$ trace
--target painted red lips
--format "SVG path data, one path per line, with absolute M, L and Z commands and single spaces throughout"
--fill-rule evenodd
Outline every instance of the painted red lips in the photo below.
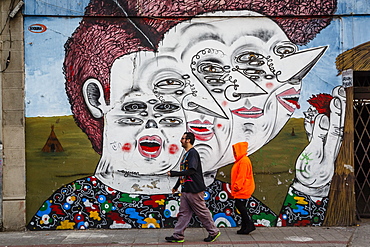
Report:
M 292 113 L 293 113 L 295 109 L 299 109 L 300 107 L 298 100 L 299 100 L 300 90 L 298 90 L 298 91 L 293 88 L 291 88 L 289 89 L 284 91 L 276 96 L 278 101 L 289 111 Z
M 151 136 L 144 136 L 139 139 L 138 144 L 139 142 L 138 149 L 141 155 L 147 158 L 155 158 L 159 156 L 161 152 L 162 148 L 162 140 L 159 136 L 155 135 Z
M 214 124 L 207 120 L 202 121 L 200 120 L 194 120 L 187 123 L 188 127 L 188 130 L 193 133 L 196 139 L 202 141 L 207 141 L 211 139 L 214 135 Z
M 299 89 L 298 91 L 293 88 L 284 91 L 276 96 L 277 99 L 280 104 L 290 112 L 293 113 L 295 109 L 299 109 L 300 107 L 299 103 L 298 102 L 300 93 Z M 250 108 L 249 109 L 243 106 L 237 109 L 230 111 L 235 115 L 244 118 L 258 118 L 264 115 L 263 109 L 254 106 Z
M 257 107 L 253 107 L 249 109 L 245 108 L 246 107 L 241 107 L 241 108 L 233 110 L 231 112 L 236 115 L 243 118 L 258 118 L 262 116 L 263 115 L 263 111 L 262 109 Z

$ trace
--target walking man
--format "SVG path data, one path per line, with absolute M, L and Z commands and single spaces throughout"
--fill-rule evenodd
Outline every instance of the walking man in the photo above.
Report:
M 214 242 L 218 236 L 219 237 L 221 233 L 215 225 L 210 212 L 206 206 L 204 199 L 204 192 L 206 188 L 202 172 L 202 168 L 199 154 L 193 146 L 195 139 L 194 134 L 190 132 L 185 132 L 180 141 L 186 152 L 183 157 L 180 166 L 181 171 L 168 171 L 167 174 L 172 177 L 176 176 L 179 177 L 171 193 L 175 193 L 181 184 L 181 194 L 180 207 L 178 215 L 178 221 L 175 226 L 173 235 L 164 239 L 169 242 L 184 242 L 184 232 L 188 225 L 194 212 L 200 220 L 202 224 L 208 232 L 209 236 L 203 240 L 206 242 Z

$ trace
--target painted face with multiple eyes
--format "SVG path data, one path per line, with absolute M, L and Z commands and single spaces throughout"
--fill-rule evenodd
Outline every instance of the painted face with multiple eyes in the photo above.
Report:
M 211 123 L 214 134 L 214 138 L 218 138 L 219 147 L 224 143 L 229 143 L 224 152 L 220 151 L 216 145 L 211 146 L 210 157 L 215 157 L 222 153 L 222 157 L 213 168 L 219 167 L 233 161 L 231 145 L 237 142 L 244 141 L 249 142 L 249 154 L 255 152 L 278 134 L 299 105 L 298 101 L 300 92 L 301 81 L 325 51 L 326 47 L 320 47 L 308 50 L 298 51 L 298 47 L 290 41 L 286 35 L 276 23 L 270 19 L 250 11 L 235 11 L 226 14 L 233 15 L 238 18 L 229 18 L 215 17 L 211 14 L 195 18 L 188 22 L 181 23 L 167 33 L 164 38 L 159 50 L 159 54 L 165 54 L 169 57 L 175 57 L 177 61 L 181 60 L 183 68 L 189 68 L 191 79 L 203 85 L 226 114 L 229 119 L 217 118 L 209 119 L 202 123 Z M 188 118 L 188 128 L 192 131 L 192 122 L 202 122 Z M 208 144 L 213 139 L 197 139 Z M 214 16 L 221 15 L 217 12 Z
M 137 54 L 130 54 L 116 60 L 111 69 L 111 92 L 110 103 L 105 110 L 104 148 L 99 169 L 100 174 L 116 174 L 132 176 L 163 174 L 175 166 L 182 152 L 181 145 L 178 140 L 181 135 L 186 131 L 186 127 L 184 111 L 182 105 L 176 98 L 169 95 L 156 95 L 148 83 L 139 83 L 132 78 L 132 74 L 136 65 L 131 59 L 137 58 Z M 105 171 L 103 162 L 107 163 L 107 167 L 113 171 Z
M 128 171 L 137 172 L 140 174 L 162 173 L 166 171 L 175 164 L 181 151 L 181 147 L 178 141 L 178 136 L 185 131 L 184 114 L 183 110 L 179 102 L 172 98 L 164 101 L 160 101 L 152 94 L 146 94 L 143 92 L 133 92 L 126 95 L 120 103 L 116 105 L 106 116 L 106 124 L 110 126 L 106 133 L 106 137 L 109 137 L 108 149 L 111 155 L 117 156 L 122 163 L 121 171 Z
M 222 119 L 215 119 L 216 125 L 229 126 L 232 130 L 230 139 L 232 143 L 243 141 L 248 141 L 250 144 L 249 152 L 251 153 L 260 148 L 275 136 L 285 124 L 293 113 L 295 109 L 299 108 L 298 102 L 301 84 L 296 82 L 292 83 L 285 81 L 279 81 L 279 73 L 274 66 L 273 57 L 277 58 L 279 47 L 284 53 L 280 55 L 286 56 L 297 51 L 296 46 L 289 42 L 285 42 L 275 43 L 274 49 L 276 54 L 267 49 L 268 45 L 261 43 L 261 47 L 257 47 L 251 44 L 245 48 L 245 44 L 236 46 L 233 51 L 227 52 L 227 46 L 223 49 L 205 48 L 192 57 L 190 65 L 193 74 L 212 94 L 218 103 L 226 108 L 229 119 L 228 123 Z M 252 39 L 256 39 L 255 35 L 250 37 L 243 37 L 243 41 L 248 38 Z
M 291 42 L 277 24 L 270 19 L 250 11 L 231 11 L 227 16 L 234 15 L 239 18 L 213 17 L 209 14 L 195 18 L 188 22 L 182 22 L 168 32 L 160 44 L 156 53 L 143 51 L 127 55 L 116 60 L 111 71 L 111 96 L 109 108 L 105 111 L 105 125 L 104 148 L 102 161 L 115 164 L 113 169 L 118 172 L 133 172 L 141 175 L 150 174 L 163 174 L 175 166 L 181 155 L 179 138 L 186 131 L 194 132 L 196 139 L 196 147 L 202 157 L 203 172 L 211 172 L 234 161 L 231 148 L 234 143 L 242 141 L 249 141 L 249 153 L 256 151 L 273 138 L 283 127 L 297 107 L 302 79 L 326 50 L 322 47 L 301 51 Z M 104 165 L 100 165 L 100 169 L 104 171 Z
M 96 104 L 95 99 L 103 94 L 100 88 L 100 95 L 98 91 L 86 93 L 87 98 L 94 98 L 90 102 L 94 103 L 104 114 L 104 150 L 96 173 L 101 177 L 113 177 L 118 175 L 134 177 L 140 177 L 147 175 L 156 175 L 165 174 L 177 165 L 182 153 L 182 148 L 179 139 L 186 130 L 186 112 L 195 112 L 199 114 L 209 114 L 215 117 L 226 117 L 226 115 L 213 99 L 206 89 L 200 83 L 196 85 L 190 81 L 190 75 L 182 70 L 181 66 L 152 52 L 142 52 L 126 55 L 117 59 L 111 69 L 111 84 L 109 105 Z M 97 82 L 95 87 L 100 87 Z

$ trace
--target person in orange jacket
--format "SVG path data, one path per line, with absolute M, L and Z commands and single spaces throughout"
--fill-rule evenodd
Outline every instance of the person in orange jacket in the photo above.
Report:
M 246 206 L 246 199 L 249 199 L 253 193 L 255 189 L 255 184 L 253 174 L 251 161 L 247 155 L 248 146 L 248 142 L 240 142 L 232 145 L 235 161 L 231 171 L 231 193 L 235 201 L 235 206 L 240 213 L 242 220 L 241 229 L 237 231 L 237 234 L 248 234 L 255 230 L 255 226 L 248 213 Z

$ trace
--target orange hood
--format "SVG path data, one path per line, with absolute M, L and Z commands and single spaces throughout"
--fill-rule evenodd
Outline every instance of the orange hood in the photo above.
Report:
M 234 154 L 235 161 L 239 161 L 242 157 L 247 155 L 248 146 L 248 142 L 241 142 L 237 143 L 232 146 L 233 150 L 233 154 Z
M 255 189 L 255 185 L 254 181 L 252 165 L 250 160 L 248 156 L 247 157 L 248 143 L 246 142 L 240 142 L 233 145 L 233 149 L 235 161 L 233 166 L 231 170 L 231 193 L 234 198 L 239 199 L 246 199 L 250 198 L 253 193 Z

